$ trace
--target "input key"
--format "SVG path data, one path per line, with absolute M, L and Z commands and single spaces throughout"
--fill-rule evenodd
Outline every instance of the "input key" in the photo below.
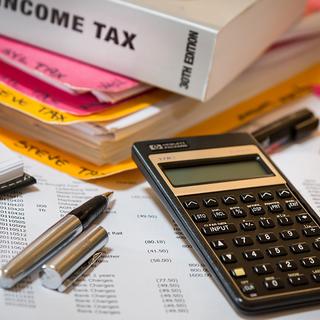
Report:
M 216 225 L 204 227 L 202 229 L 203 234 L 208 236 L 211 235 L 219 234 L 232 233 L 236 232 L 237 230 L 234 224 L 230 223 L 232 224 L 226 224 Z

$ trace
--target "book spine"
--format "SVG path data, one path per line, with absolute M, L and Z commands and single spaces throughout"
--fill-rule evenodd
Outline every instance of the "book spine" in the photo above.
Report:
M 141 7 L 125 1 L 109 0 L 70 0 L 66 1 L 46 0 L 2 0 L 0 4 L 0 34 L 65 55 L 96 66 L 108 69 L 159 87 L 201 100 L 205 99 L 205 94 L 217 30 L 201 26 L 194 23 Z

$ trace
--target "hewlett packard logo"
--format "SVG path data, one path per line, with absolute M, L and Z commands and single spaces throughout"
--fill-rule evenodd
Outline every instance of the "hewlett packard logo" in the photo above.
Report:
M 178 141 L 174 142 L 160 143 L 154 144 L 150 144 L 149 146 L 150 150 L 155 151 L 163 150 L 176 149 L 187 148 L 190 146 L 184 141 Z

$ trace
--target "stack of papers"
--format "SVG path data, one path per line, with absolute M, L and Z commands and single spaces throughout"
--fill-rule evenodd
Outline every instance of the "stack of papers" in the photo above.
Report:
M 282 38 L 248 69 L 210 100 L 204 103 L 157 89 L 117 74 L 4 37 L 0 37 L 0 105 L 0 113 L 1 139 L 10 147 L 81 179 L 97 178 L 134 168 L 134 164 L 129 160 L 131 146 L 134 141 L 186 134 L 190 135 L 209 134 L 232 130 L 289 101 L 310 92 L 313 85 L 320 82 L 320 16 L 318 12 L 306 17 L 292 30 Z M 29 147 L 35 145 L 43 151 L 40 153 Z M 51 160 L 64 158 L 63 165 Z
M 11 81 L 12 85 L 20 86 L 20 82 L 25 83 L 27 79 L 31 80 L 27 87 L 35 87 L 40 83 L 35 80 L 38 79 L 50 85 L 68 93 L 75 95 L 90 92 L 97 97 L 100 102 L 115 103 L 148 90 L 152 87 L 147 85 L 112 72 L 88 65 L 69 58 L 45 50 L 41 50 L 33 46 L 23 43 L 1 36 L 0 39 L 0 60 L 30 75 L 35 78 L 24 78 L 19 75 L 19 79 L 15 81 L 15 84 Z M 12 80 L 13 74 L 8 77 L 5 74 L 11 71 L 7 69 L 2 71 L 1 78 L 4 82 Z M 36 93 L 28 92 L 31 96 Z M 11 69 L 12 73 L 17 69 Z M 77 114 L 76 110 L 70 110 Z M 49 87 L 45 87 L 50 92 L 51 94 Z M 97 101 L 92 98 L 92 101 Z

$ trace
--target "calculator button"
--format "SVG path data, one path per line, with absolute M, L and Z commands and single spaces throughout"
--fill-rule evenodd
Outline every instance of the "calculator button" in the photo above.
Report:
M 274 204 L 269 204 L 268 207 L 269 211 L 273 213 L 279 213 L 284 211 L 284 210 L 280 204 L 278 203 L 272 203 Z
M 276 238 L 275 234 L 270 232 L 271 233 L 261 233 L 257 235 L 257 238 L 260 243 L 266 243 L 273 242 L 277 241 L 277 236 Z
M 257 265 L 253 267 L 254 271 L 258 274 L 260 275 L 269 274 L 274 272 L 274 270 L 271 265 L 272 264 L 267 263 L 265 264 Z
M 237 230 L 234 224 L 223 224 L 221 225 L 216 225 L 207 227 L 203 227 L 202 230 L 203 233 L 208 236 L 211 235 L 219 234 L 232 233 L 237 231 Z
M 295 262 L 293 261 L 295 260 L 283 260 L 278 262 L 278 266 L 281 271 L 292 271 L 297 269 L 297 266 Z
M 247 194 L 241 194 L 240 197 L 242 201 L 242 202 L 246 203 L 255 202 L 256 200 L 255 196 L 253 194 L 249 193 Z
M 185 200 L 184 205 L 185 208 L 191 210 L 200 208 L 199 207 L 199 205 L 197 201 L 193 200 L 188 200 L 190 201 L 186 201 Z
M 205 207 L 213 207 L 218 206 L 218 203 L 216 199 L 214 198 L 205 198 L 207 199 L 203 199 L 203 203 Z
M 270 280 L 265 280 L 264 283 L 265 286 L 268 290 L 272 290 L 284 288 L 284 285 L 281 279 L 279 278 L 275 278 Z
M 286 249 L 282 246 L 278 246 L 276 247 L 272 247 L 267 249 L 267 251 L 269 255 L 269 256 L 274 257 L 283 256 L 287 255 L 287 253 Z
M 244 217 L 247 215 L 243 208 L 238 207 L 236 208 L 232 208 L 230 209 L 230 213 L 231 213 L 233 217 L 237 218 Z
M 245 272 L 244 268 L 240 267 L 239 268 L 235 268 L 231 270 L 231 275 L 232 273 L 233 277 L 237 278 L 246 276 L 246 272 Z
M 250 213 L 253 215 L 263 215 L 265 213 L 265 209 L 264 211 L 263 207 L 259 206 L 254 206 L 250 207 Z
M 253 283 L 245 283 L 247 284 L 243 284 L 241 287 L 241 291 L 245 294 L 249 294 L 256 293 L 256 288 Z
M 310 249 L 307 243 L 303 242 L 304 243 L 297 243 L 290 246 L 291 251 L 296 254 L 301 253 L 309 252 L 310 250 Z
M 294 222 L 292 218 L 288 216 L 282 216 L 284 217 L 279 217 L 277 218 L 279 225 L 284 226 L 286 226 L 294 224 Z
M 320 250 L 320 239 L 317 239 L 313 244 L 314 247 L 318 250 Z
M 298 286 L 307 284 L 308 282 L 307 278 L 302 274 L 298 274 L 300 275 L 289 276 L 288 279 L 290 284 L 294 286 Z
M 288 240 L 295 239 L 299 238 L 299 235 L 296 230 L 292 229 L 290 230 L 285 230 L 281 232 L 280 233 L 281 238 L 284 240 Z
M 222 199 L 224 203 L 228 205 L 235 204 L 237 203 L 237 201 L 235 197 L 233 196 L 224 196 Z
M 243 221 L 240 225 L 241 229 L 245 231 L 252 231 L 256 229 L 255 223 L 253 221 L 247 220 L 248 221 Z
M 252 250 L 248 250 L 244 252 L 243 253 L 244 258 L 247 260 L 251 260 L 262 259 L 264 257 L 263 254 L 260 249 L 254 249 Z
M 314 281 L 319 283 L 320 281 L 320 273 L 314 273 L 316 274 L 312 274 L 312 278 Z
M 264 219 L 260 219 L 259 223 L 261 227 L 266 228 L 271 228 L 275 227 L 275 225 L 272 219 L 268 218 Z
M 193 220 L 196 222 L 207 222 L 208 220 L 208 219 L 207 215 L 203 213 L 198 213 L 200 214 L 196 214 L 192 215 Z
M 300 214 L 296 216 L 297 223 L 298 222 L 302 224 L 307 223 L 308 223 L 312 221 L 311 216 L 306 213 L 302 213 L 304 214 Z
M 315 256 L 310 256 L 312 257 L 306 257 L 300 260 L 302 265 L 307 268 L 316 267 L 320 266 L 320 260 L 319 258 Z
M 227 246 L 224 240 L 214 240 L 210 242 L 212 247 L 217 250 L 219 250 L 227 248 Z
M 295 200 L 293 201 L 287 202 L 286 205 L 287 209 L 293 211 L 300 210 L 302 208 L 300 204 L 296 201 Z
M 277 193 L 280 198 L 288 198 L 292 197 L 292 195 L 290 191 L 286 189 L 279 189 L 281 190 L 277 190 Z
M 212 215 L 215 220 L 223 220 L 228 218 L 228 215 L 223 211 L 218 209 L 213 211 L 212 210 Z
M 269 191 L 265 191 L 267 192 L 260 192 L 259 195 L 260 199 L 265 201 L 269 200 L 273 200 L 274 198 L 273 194 Z
M 242 237 L 237 237 L 233 239 L 234 244 L 237 246 L 245 246 L 252 245 L 253 243 L 253 241 L 251 237 L 247 236 L 240 236 Z
M 308 237 L 315 236 L 319 236 L 320 234 L 320 228 L 316 226 L 312 226 L 314 227 L 308 227 L 303 229 L 303 231 L 304 235 Z
M 222 262 L 227 264 L 230 263 L 235 263 L 237 260 L 233 253 L 229 253 L 221 255 L 221 260 L 224 261 Z

